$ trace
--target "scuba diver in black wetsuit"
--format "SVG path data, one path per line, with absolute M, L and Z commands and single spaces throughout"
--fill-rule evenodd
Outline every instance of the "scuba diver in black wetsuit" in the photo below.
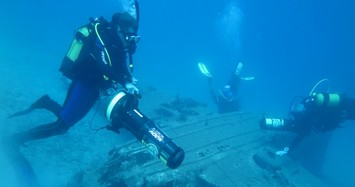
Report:
M 227 82 L 222 89 L 220 89 L 216 90 L 214 86 L 213 87 L 212 77 L 205 65 L 202 63 L 198 63 L 199 68 L 202 73 L 207 77 L 208 81 L 209 92 L 212 98 L 213 102 L 217 105 L 218 109 L 218 113 L 225 113 L 238 111 L 240 108 L 240 103 L 238 99 L 237 94 L 238 88 L 241 80 L 252 80 L 255 78 L 253 77 L 241 77 L 240 74 L 243 66 L 243 62 L 239 62 L 236 68 L 233 72 L 230 78 Z
M 139 36 L 137 36 L 138 26 L 137 20 L 127 12 L 115 13 L 110 23 L 103 18 L 91 19 L 90 23 L 81 27 L 76 31 L 75 36 L 66 56 L 64 58 L 60 70 L 67 78 L 71 79 L 71 84 L 68 89 L 65 101 L 63 106 L 52 100 L 48 95 L 44 95 L 34 103 L 26 110 L 14 114 L 9 117 L 13 117 L 26 114 L 36 109 L 46 109 L 54 113 L 58 119 L 54 122 L 38 126 L 29 130 L 15 134 L 7 138 L 6 145 L 9 157 L 17 168 L 18 172 L 22 170 L 28 170 L 27 176 L 32 170 L 28 162 L 19 152 L 18 147 L 28 141 L 40 139 L 63 134 L 71 127 L 84 117 L 99 98 L 102 93 L 111 88 L 115 87 L 119 84 L 126 88 L 128 93 L 134 94 L 138 94 L 139 90 L 133 85 L 131 71 L 126 61 L 127 55 L 131 56 L 135 51 Z M 37 186 L 35 179 L 30 179 L 33 186 Z M 21 167 L 19 163 L 22 163 Z
M 18 147 L 29 141 L 46 138 L 57 135 L 63 134 L 87 114 L 100 96 L 112 97 L 107 106 L 106 116 L 111 123 L 106 128 L 119 134 L 119 129 L 123 127 L 130 131 L 140 141 L 147 146 L 152 153 L 165 163 L 169 168 L 177 168 L 182 162 L 184 158 L 184 151 L 174 143 L 148 118 L 143 114 L 139 112 L 138 105 L 138 99 L 141 97 L 137 88 L 134 83 L 134 79 L 131 74 L 133 66 L 132 61 L 132 55 L 135 51 L 139 36 L 137 35 L 138 27 L 138 12 L 136 18 L 126 12 L 113 14 L 111 22 L 106 21 L 104 18 L 92 19 L 90 23 L 79 28 L 76 33 L 72 43 L 66 56 L 64 58 L 60 70 L 65 76 L 69 78 L 72 82 L 67 92 L 66 98 L 63 106 L 52 100 L 48 95 L 44 95 L 34 103 L 27 109 L 14 114 L 9 117 L 13 117 L 26 114 L 36 109 L 45 109 L 54 113 L 58 119 L 54 122 L 36 127 L 27 131 L 15 134 L 6 139 L 7 149 L 10 158 L 16 167 L 23 167 L 23 170 L 27 170 L 35 177 L 31 167 L 28 162 L 20 153 Z M 127 55 L 130 62 L 127 64 Z M 37 183 L 34 179 L 31 183 Z M 35 184 L 31 186 L 39 186 Z
M 290 111 L 290 119 L 283 119 L 265 118 L 261 119 L 260 124 L 261 129 L 270 130 L 275 130 L 293 132 L 297 134 L 290 144 L 283 149 L 276 152 L 276 155 L 282 156 L 295 149 L 296 146 L 300 144 L 301 141 L 313 131 L 322 132 L 332 131 L 342 126 L 340 124 L 346 120 L 355 120 L 355 99 L 349 97 L 344 94 L 334 93 L 312 93 L 307 97 L 302 99 L 300 103 L 293 105 Z
M 115 87 L 119 84 L 126 88 L 130 94 L 138 94 L 139 91 L 133 83 L 133 79 L 129 67 L 126 62 L 127 55 L 131 55 L 135 52 L 136 44 L 139 38 L 137 35 L 138 27 L 137 21 L 128 12 L 114 14 L 110 23 L 103 18 L 92 19 L 90 23 L 78 29 L 74 39 L 67 54 L 64 58 L 60 70 L 61 72 L 72 81 L 69 87 L 63 107 L 58 104 L 47 95 L 43 96 L 33 104 L 27 110 L 15 114 L 11 117 L 26 113 L 39 108 L 47 109 L 55 114 L 59 119 L 51 124 L 42 125 L 22 133 L 15 134 L 13 137 L 19 145 L 31 140 L 40 139 L 62 134 L 84 117 L 99 98 L 106 90 Z

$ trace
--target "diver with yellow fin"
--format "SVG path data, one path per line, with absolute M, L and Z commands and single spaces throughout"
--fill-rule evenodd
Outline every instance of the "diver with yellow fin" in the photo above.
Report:
M 246 77 L 241 77 L 240 75 L 243 67 L 243 63 L 242 62 L 238 62 L 237 66 L 231 75 L 230 79 L 227 82 L 222 89 L 215 89 L 213 85 L 212 76 L 212 75 L 204 64 L 200 62 L 199 64 L 198 62 L 198 67 L 201 73 L 207 77 L 208 81 L 209 92 L 215 104 L 217 105 L 218 109 L 218 113 L 224 113 L 238 111 L 240 108 L 240 103 L 238 99 L 237 94 L 238 88 L 241 80 L 249 81 L 250 80 L 254 80 L 254 76 Z

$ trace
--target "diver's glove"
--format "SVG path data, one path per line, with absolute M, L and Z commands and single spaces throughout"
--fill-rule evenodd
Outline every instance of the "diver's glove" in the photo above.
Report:
M 275 153 L 277 156 L 283 156 L 287 154 L 289 150 L 289 147 L 286 147 L 282 150 L 280 150 Z
M 128 81 L 125 85 L 125 89 L 126 88 L 128 93 L 134 95 L 139 95 L 139 90 L 133 83 L 129 82 Z

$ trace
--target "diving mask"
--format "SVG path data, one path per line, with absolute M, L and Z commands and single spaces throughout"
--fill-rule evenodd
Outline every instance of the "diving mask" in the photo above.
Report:
M 126 42 L 131 43 L 135 43 L 139 42 L 141 36 L 139 36 L 135 34 L 129 34 L 125 36 L 125 38 Z

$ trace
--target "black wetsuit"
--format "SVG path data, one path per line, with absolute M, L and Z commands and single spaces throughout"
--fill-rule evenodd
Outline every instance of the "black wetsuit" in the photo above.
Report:
M 233 72 L 233 73 L 230 78 L 227 82 L 226 85 L 230 87 L 216 90 L 213 86 L 212 84 L 212 80 L 213 79 L 209 78 L 209 91 L 213 101 L 217 105 L 218 109 L 218 113 L 225 113 L 238 111 L 240 108 L 240 104 L 238 99 L 237 96 L 238 87 L 241 80 L 240 77 Z
M 316 106 L 312 103 L 305 103 L 305 112 L 300 119 L 298 118 L 292 121 L 293 125 L 292 131 L 297 133 L 297 136 L 294 138 L 289 146 L 290 150 L 294 149 L 305 137 L 309 135 L 312 131 L 323 132 L 331 131 L 342 126 L 339 125 L 346 120 L 355 120 L 355 99 L 352 99 L 344 95 L 340 95 L 340 102 L 338 106 L 334 107 Z

